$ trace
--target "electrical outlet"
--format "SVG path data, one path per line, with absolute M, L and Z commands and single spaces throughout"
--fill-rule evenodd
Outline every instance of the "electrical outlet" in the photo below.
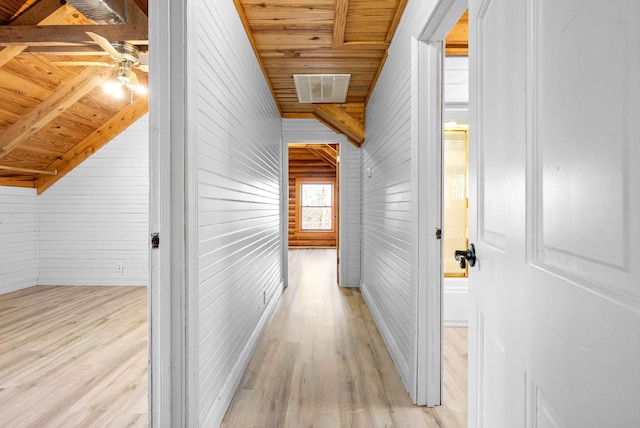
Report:
M 117 263 L 116 266 L 116 272 L 122 272 L 123 270 L 123 264 L 121 263 Z

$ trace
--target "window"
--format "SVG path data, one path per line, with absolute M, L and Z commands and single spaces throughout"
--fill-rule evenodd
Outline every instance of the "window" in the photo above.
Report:
M 334 186 L 332 182 L 301 182 L 300 187 L 300 208 L 299 229 L 303 231 L 332 231 L 334 228 Z

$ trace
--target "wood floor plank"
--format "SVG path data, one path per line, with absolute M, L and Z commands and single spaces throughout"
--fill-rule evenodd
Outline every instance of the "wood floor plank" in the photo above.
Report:
M 247 371 L 222 423 L 222 428 L 273 427 L 417 427 L 466 428 L 467 394 L 466 390 L 467 372 L 466 329 L 445 329 L 445 405 L 434 408 L 419 407 L 412 404 L 359 290 L 338 288 L 335 281 L 335 250 L 291 250 L 290 255 L 289 287 L 285 291 L 257 347 Z
M 433 409 L 413 407 L 359 290 L 338 288 L 335 283 L 335 250 L 297 250 L 292 252 L 290 282 L 259 345 L 223 422 L 222 427 L 434 427 L 466 427 L 466 329 L 445 329 L 445 405 Z M 142 427 L 147 425 L 147 289 L 142 287 L 47 287 L 39 286 L 0 296 L 0 426 L 23 427 Z
M 38 286 L 0 296 L 0 426 L 23 427 L 143 427 L 147 425 L 147 287 L 58 287 Z

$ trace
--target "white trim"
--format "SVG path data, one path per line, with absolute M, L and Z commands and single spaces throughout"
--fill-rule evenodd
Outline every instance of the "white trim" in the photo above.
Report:
M 458 21 L 468 7 L 468 0 L 439 0 L 418 39 L 425 42 L 436 41 L 443 41 L 454 26 Z
M 186 275 L 184 267 L 185 257 L 185 233 L 184 229 L 185 201 L 185 151 L 184 96 L 185 92 L 184 61 L 185 50 L 183 32 L 185 25 L 185 8 L 180 0 L 160 0 L 149 12 L 149 36 L 151 46 L 149 84 L 150 144 L 150 233 L 160 233 L 160 249 L 150 250 L 149 328 L 149 426 L 157 427 L 186 426 L 184 359 L 183 351 L 185 347 L 184 311 Z
M 412 100 L 412 160 L 412 179 L 415 204 L 413 221 L 416 226 L 417 233 L 413 235 L 412 290 L 414 290 L 414 311 L 416 335 L 413 355 L 415 372 L 415 380 L 411 391 L 413 401 L 419 405 L 436 406 L 442 403 L 442 248 L 442 240 L 435 238 L 435 231 L 442 228 L 442 155 L 441 150 L 442 128 L 443 68 L 443 42 L 426 43 L 413 39 L 413 60 L 412 85 L 415 91 Z M 437 288 L 429 284 L 438 284 Z
M 402 361 L 399 360 L 395 357 L 401 355 L 400 348 L 397 342 L 394 340 L 396 336 L 392 335 L 388 324 L 379 324 L 386 319 L 382 315 L 382 310 L 376 303 L 376 299 L 370 298 L 368 289 L 364 283 L 360 283 L 360 287 L 361 293 L 367 307 L 371 313 L 375 324 L 380 333 L 383 340 L 396 367 L 403 367 Z M 403 370 L 398 370 L 398 374 L 402 377 Z M 405 379 L 402 379 L 406 385 Z
M 416 334 L 413 354 L 415 373 L 415 379 L 410 392 L 415 403 L 433 406 L 442 404 L 442 303 L 443 276 L 442 271 L 442 241 L 434 238 L 435 229 L 442 226 L 442 123 L 444 80 L 443 62 L 444 54 L 444 39 L 467 8 L 467 0 L 440 0 L 432 13 L 418 39 L 413 41 L 412 53 L 412 159 L 417 159 L 412 164 L 412 175 L 413 191 L 416 202 L 413 219 L 417 232 L 413 239 L 412 287 L 414 291 Z
M 342 134 L 337 134 L 318 122 L 319 126 L 326 128 L 325 132 L 310 133 L 285 132 L 284 125 L 284 120 L 306 120 L 304 119 L 283 119 L 283 140 L 282 138 L 283 156 L 282 185 L 285 196 L 283 200 L 281 211 L 283 232 L 282 231 L 283 251 L 283 264 L 284 286 L 288 287 L 288 240 L 289 190 L 288 192 L 289 178 L 288 147 L 290 143 L 327 144 L 337 144 L 341 147 L 345 144 L 349 144 L 346 135 Z M 339 208 L 338 227 L 342 226 L 348 213 L 343 208 L 343 203 L 342 196 L 344 192 L 340 191 L 347 182 L 347 172 L 345 168 L 339 168 L 340 177 L 337 177 L 339 182 Z M 339 248 L 345 248 L 347 244 L 346 239 L 346 234 L 338 233 L 339 244 Z M 347 276 L 340 271 L 339 275 L 340 281 Z M 340 269 L 346 264 L 342 263 L 336 267 Z M 348 285 L 337 284 L 342 287 Z
M 281 137 L 281 171 L 280 175 L 281 179 L 280 183 L 281 205 L 281 220 L 280 224 L 281 230 L 281 247 L 282 269 L 281 269 L 283 289 L 288 287 L 288 249 L 289 243 L 288 239 L 289 227 L 289 168 L 288 147 L 288 143 L 286 143 L 284 137 Z M 285 134 L 281 127 L 281 135 Z
M 226 381 L 218 393 L 218 400 L 223 400 L 219 403 L 208 411 L 218 413 L 213 417 L 217 424 L 221 422 L 238 388 L 262 335 L 268 324 L 282 294 L 284 287 L 283 283 L 279 289 L 279 293 L 275 294 L 269 299 L 266 307 L 259 320 L 257 325 L 248 341 L 238 357 Z M 200 426 L 196 418 L 192 425 L 184 425 L 190 427 L 195 427 Z M 206 415 L 205 420 L 210 420 L 210 415 Z M 220 409 L 224 410 L 220 413 Z
M 469 321 L 469 295 L 468 278 L 444 278 L 443 291 L 443 323 L 444 327 L 468 327 Z
M 184 262 L 185 270 L 184 334 L 185 343 L 183 360 L 185 365 L 183 371 L 185 387 L 184 412 L 185 426 L 198 426 L 200 422 L 199 404 L 200 404 L 199 383 L 200 365 L 200 324 L 199 261 L 200 257 L 199 240 L 199 175 L 198 126 L 192 126 L 190 121 L 198 118 L 197 88 L 190 88 L 190 83 L 196 85 L 198 81 L 197 69 L 198 48 L 196 0 L 187 0 L 185 3 L 187 24 L 183 30 L 183 39 L 189 41 L 183 54 L 183 69 L 184 83 L 180 86 L 184 87 L 185 107 L 183 119 L 184 147 L 185 156 L 184 163 L 184 189 L 185 221 L 184 226 L 186 237 Z

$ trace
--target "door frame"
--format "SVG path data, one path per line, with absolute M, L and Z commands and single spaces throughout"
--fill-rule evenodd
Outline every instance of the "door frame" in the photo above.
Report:
M 149 87 L 150 193 L 149 230 L 151 234 L 159 233 L 159 248 L 150 250 L 149 258 L 148 327 L 149 332 L 148 399 L 148 424 L 153 427 L 192 426 L 198 422 L 198 385 L 197 376 L 198 360 L 197 337 L 198 333 L 197 258 L 197 181 L 197 155 L 186 119 L 195 107 L 189 96 L 188 82 L 192 81 L 195 68 L 186 62 L 193 60 L 195 47 L 186 45 L 186 40 L 195 40 L 188 33 L 195 30 L 187 25 L 193 11 L 178 0 L 159 0 L 149 11 L 149 41 L 153 48 L 150 57 Z
M 288 189 L 289 181 L 289 159 L 288 152 L 289 144 L 303 143 L 308 144 L 337 144 L 339 148 L 338 155 L 340 155 L 340 147 L 344 144 L 349 144 L 345 135 L 332 133 L 332 138 L 313 137 L 303 136 L 303 134 L 298 132 L 283 132 L 283 142 L 282 146 L 283 168 L 281 175 L 282 179 L 282 194 L 284 195 L 281 208 L 282 228 L 283 258 L 283 264 L 284 286 L 288 287 L 288 221 L 289 193 Z M 339 188 L 345 181 L 341 176 L 343 169 L 338 167 L 336 171 L 336 191 L 338 211 L 338 216 L 336 219 L 336 248 L 337 250 L 342 246 L 340 242 L 343 234 L 339 233 L 343 210 L 339 209 L 342 204 Z M 336 265 L 337 278 L 340 278 L 340 264 Z M 338 252 L 337 257 L 340 257 Z
M 416 333 L 413 356 L 414 380 L 410 393 L 414 402 L 419 405 L 436 406 L 442 404 L 442 289 L 443 285 L 442 262 L 442 240 L 435 237 L 436 229 L 442 229 L 442 154 L 443 128 L 442 117 L 444 105 L 443 95 L 444 87 L 443 61 L 444 57 L 444 39 L 467 8 L 468 0 L 440 0 L 417 39 L 412 39 L 412 160 L 412 182 L 415 206 L 413 221 L 417 230 L 412 241 L 414 259 L 412 265 L 412 284 Z

